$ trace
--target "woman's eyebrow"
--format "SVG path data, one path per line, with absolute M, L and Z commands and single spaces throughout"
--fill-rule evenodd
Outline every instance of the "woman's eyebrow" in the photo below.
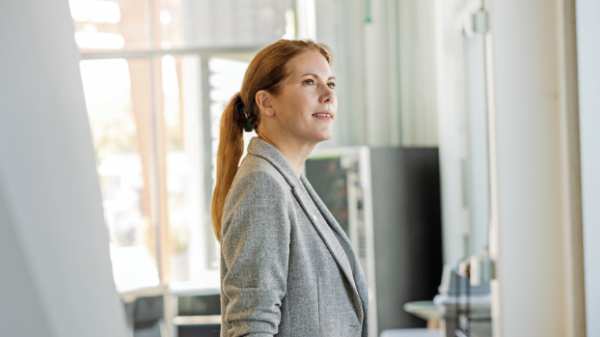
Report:
M 319 76 L 313 73 L 306 73 L 300 76 L 301 77 L 308 76 L 312 76 L 318 78 L 319 78 Z M 335 80 L 335 77 L 334 76 L 330 76 L 328 79 L 329 80 L 333 80 L 331 79 Z

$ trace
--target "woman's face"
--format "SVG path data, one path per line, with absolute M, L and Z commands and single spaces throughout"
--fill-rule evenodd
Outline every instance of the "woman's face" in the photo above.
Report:
M 286 133 L 286 139 L 290 136 L 303 143 L 316 143 L 330 139 L 332 135 L 333 122 L 337 112 L 337 98 L 334 91 L 335 79 L 332 75 L 330 66 L 324 56 L 317 52 L 305 52 L 295 57 L 287 63 L 288 76 L 281 84 L 280 93 L 276 96 L 270 95 L 273 115 L 270 119 L 275 123 L 278 130 Z

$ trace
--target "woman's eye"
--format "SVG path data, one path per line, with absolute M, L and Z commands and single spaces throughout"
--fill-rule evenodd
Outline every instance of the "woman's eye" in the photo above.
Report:
M 329 83 L 328 86 L 330 89 L 334 89 L 335 87 L 335 83 Z
M 314 83 L 314 81 L 312 80 L 307 80 L 303 82 L 306 84 L 311 85 L 315 84 Z

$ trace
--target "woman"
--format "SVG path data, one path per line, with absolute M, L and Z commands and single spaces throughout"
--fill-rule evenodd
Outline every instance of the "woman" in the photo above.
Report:
M 217 238 L 221 243 L 222 336 L 367 336 L 367 295 L 365 279 L 349 240 L 301 172 L 302 165 L 317 144 L 330 138 L 337 111 L 337 99 L 334 91 L 335 80 L 331 73 L 332 53 L 328 46 L 310 41 L 281 40 L 260 51 L 250 64 L 246 72 L 240 93 L 236 94 L 226 108 L 221 121 L 220 143 L 217 154 L 217 180 L 213 198 L 212 219 Z M 252 139 L 248 147 L 248 154 L 238 168 L 243 149 L 243 129 L 247 131 L 255 130 L 259 137 Z

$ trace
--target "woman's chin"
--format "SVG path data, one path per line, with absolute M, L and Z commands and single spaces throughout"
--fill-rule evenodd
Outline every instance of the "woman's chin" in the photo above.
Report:
M 330 131 L 324 131 L 322 132 L 313 132 L 302 137 L 302 142 L 311 143 L 313 144 L 323 142 L 328 140 L 332 138 L 332 132 Z
M 332 138 L 332 132 L 330 131 L 324 131 L 326 132 L 321 132 L 316 135 L 314 137 L 317 142 L 321 142 L 326 141 Z

